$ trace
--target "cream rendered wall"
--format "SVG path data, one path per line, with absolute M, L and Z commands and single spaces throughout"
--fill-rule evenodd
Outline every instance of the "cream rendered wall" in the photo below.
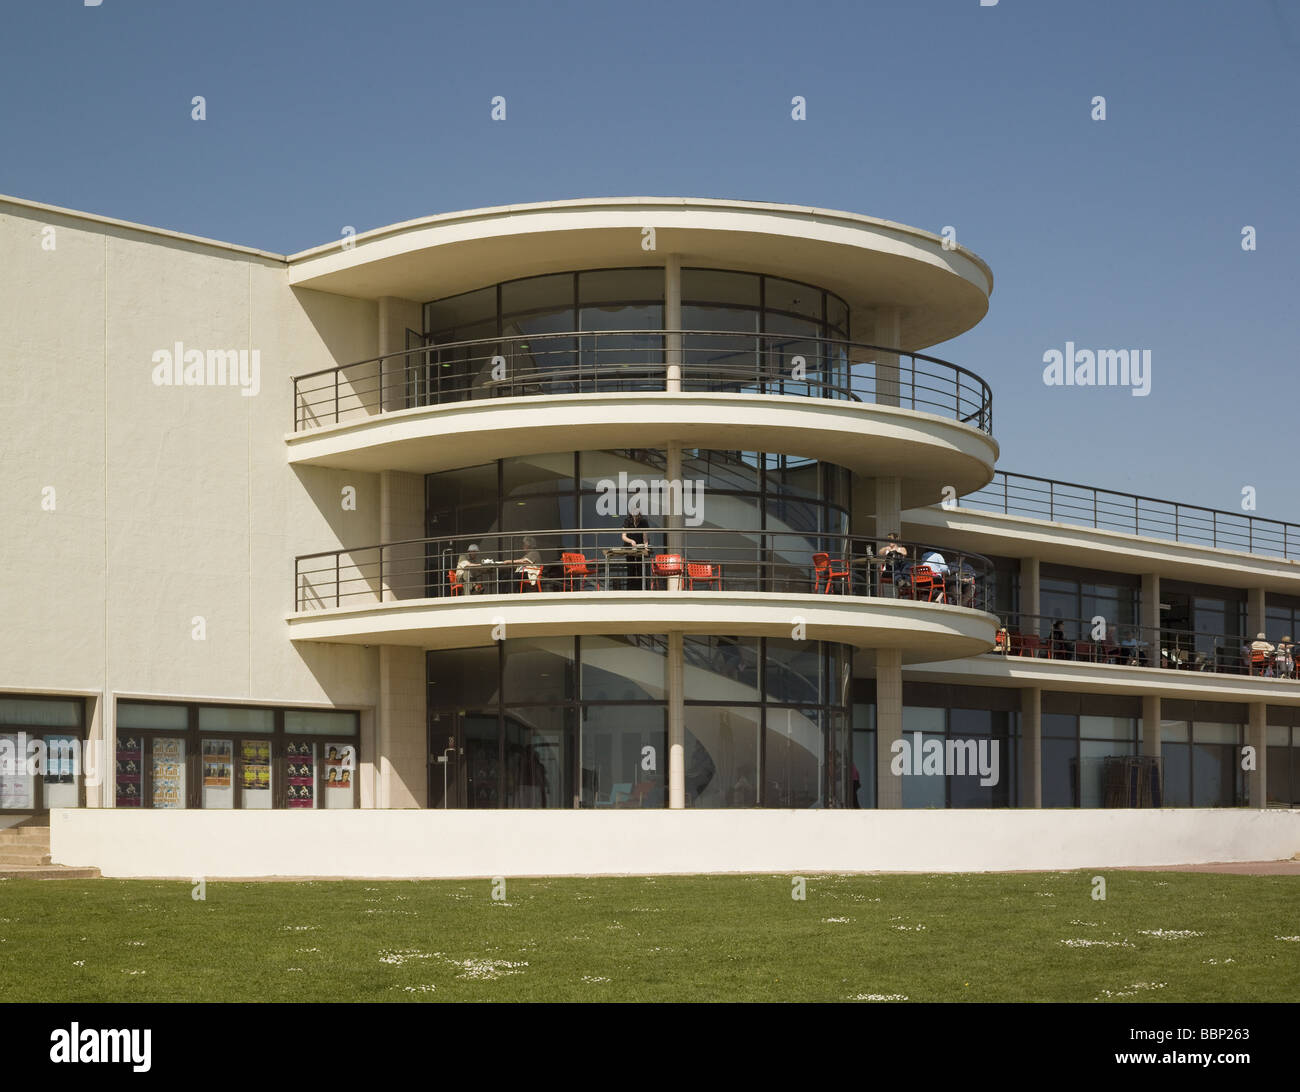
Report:
M 834 809 L 696 809 L 686 815 L 664 809 L 541 809 L 378 811 L 182 811 L 163 813 L 124 808 L 96 816 L 70 808 L 52 811 L 51 856 L 57 864 L 99 867 L 105 876 L 238 877 L 289 875 L 414 878 L 667 873 L 964 872 L 1106 868 L 1217 862 L 1287 860 L 1300 849 L 1300 810 L 1216 809 L 938 809 L 928 810 Z
M 378 338 L 375 303 L 289 287 L 283 260 L 0 198 L 0 500 L 7 517 L 0 559 L 0 689 L 101 691 L 199 698 L 373 707 L 377 704 L 378 650 L 290 643 L 284 618 L 293 608 L 293 555 L 375 541 L 380 527 L 378 475 L 288 466 L 284 438 L 294 420 L 291 375 L 372 355 Z M 237 387 L 155 386 L 152 354 L 179 341 L 188 349 L 260 349 L 260 391 L 248 398 Z M 41 488 L 56 488 L 57 510 L 43 512 Z M 343 486 L 356 488 L 355 511 L 341 505 Z M 55 228 L 55 250 L 40 247 L 46 226 Z M 206 640 L 192 639 L 195 617 L 204 618 Z

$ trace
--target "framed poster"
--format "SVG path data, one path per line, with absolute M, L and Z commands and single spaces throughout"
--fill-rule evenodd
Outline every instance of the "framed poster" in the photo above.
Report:
M 241 743 L 241 787 L 246 790 L 269 790 L 271 786 L 271 746 L 269 740 L 243 739 Z
M 287 786 L 288 808 L 313 808 L 315 804 L 314 794 L 315 784 L 315 764 L 313 743 L 305 740 L 300 742 L 291 740 L 286 747 Z
M 119 737 L 116 752 L 116 806 L 121 807 L 142 807 L 142 776 L 143 772 L 142 751 L 142 740 L 138 737 L 129 736 L 125 738 Z
M 202 743 L 203 786 L 207 788 L 230 789 L 233 778 L 233 741 L 228 739 L 204 739 Z
M 185 807 L 185 740 L 180 738 L 155 737 L 152 746 L 152 808 L 179 809 Z

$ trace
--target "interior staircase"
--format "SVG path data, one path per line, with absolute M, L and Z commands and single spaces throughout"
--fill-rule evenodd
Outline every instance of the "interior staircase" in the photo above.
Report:
M 49 816 L 45 815 L 27 818 L 12 826 L 0 828 L 0 879 L 79 879 L 100 877 L 100 869 L 92 867 L 71 867 L 51 863 Z

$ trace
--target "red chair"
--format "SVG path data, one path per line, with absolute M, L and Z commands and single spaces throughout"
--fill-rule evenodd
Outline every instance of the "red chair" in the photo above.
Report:
M 447 570 L 449 586 L 449 595 L 456 596 L 464 594 L 465 589 L 458 579 L 458 574 L 455 569 Z
M 851 587 L 851 574 L 848 563 L 842 559 L 831 558 L 829 554 L 823 552 L 813 554 L 815 581 L 814 592 L 829 593 L 832 584 L 838 581 L 845 592 Z
M 564 591 L 583 590 L 583 586 L 588 579 L 592 579 L 595 584 L 596 590 L 600 590 L 599 582 L 595 580 L 596 572 L 588 566 L 587 559 L 583 553 L 562 553 L 564 585 Z
M 1268 674 L 1270 665 L 1270 657 L 1268 653 L 1251 650 L 1250 661 L 1249 674 L 1253 676 L 1264 676 Z
M 928 601 L 934 601 L 936 597 L 942 598 L 944 593 L 944 583 L 930 566 L 917 564 L 911 568 L 911 580 L 914 599 L 924 599 Z
M 663 588 L 667 587 L 667 580 L 671 578 L 680 578 L 684 571 L 683 559 L 681 555 L 675 554 L 664 554 L 653 557 L 651 568 L 652 579 L 661 581 Z
M 1038 658 L 1040 653 L 1043 649 L 1042 639 L 1037 634 L 1027 634 L 1020 637 L 1021 651 L 1019 654 L 1033 658 Z
M 687 562 L 686 566 L 689 589 L 693 591 L 696 583 L 714 584 L 720 592 L 720 566 L 713 563 L 695 562 Z
M 521 593 L 529 591 L 540 592 L 540 577 L 543 570 L 541 566 L 526 566 L 520 569 L 520 579 L 518 591 Z
M 1085 662 L 1097 662 L 1097 657 L 1096 646 L 1091 642 L 1077 641 L 1074 646 L 1076 661 Z

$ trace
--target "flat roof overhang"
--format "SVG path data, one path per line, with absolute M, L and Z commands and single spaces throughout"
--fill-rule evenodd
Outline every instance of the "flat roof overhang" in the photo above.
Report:
M 900 648 L 904 664 L 973 656 L 993 648 L 997 619 L 986 612 L 945 604 L 811 594 L 601 591 L 597 592 L 500 595 L 406 600 L 292 613 L 287 618 L 290 639 L 359 645 L 401 645 L 432 649 L 490 646 L 502 632 L 510 638 L 579 635 L 658 634 L 673 631 L 695 634 L 792 637 L 799 631 L 803 639 L 844 643 L 861 649 Z
M 993 438 L 975 427 L 935 415 L 876 404 L 791 396 L 646 392 L 638 394 L 561 395 L 478 400 L 397 411 L 285 435 L 290 463 L 378 473 L 387 469 L 421 474 L 476 465 L 500 458 L 582 450 L 665 447 L 670 442 L 717 450 L 764 450 L 826 461 L 863 476 L 899 475 L 904 505 L 936 503 L 950 485 L 961 495 L 984 487 L 992 478 L 999 447 Z
M 986 314 L 994 280 L 988 265 L 960 245 L 947 250 L 939 235 L 893 222 L 834 210 L 769 203 L 686 198 L 629 197 L 543 202 L 441 214 L 381 228 L 289 257 L 289 285 L 367 299 L 391 296 L 424 302 L 511 279 L 564 271 L 663 264 L 671 254 L 685 265 L 773 274 L 837 292 L 853 309 L 889 306 L 901 308 L 900 349 L 913 352 L 952 338 L 975 326 Z M 654 250 L 643 249 L 643 228 L 654 228 Z
M 1185 671 L 1158 667 L 1083 664 L 1069 661 L 998 655 L 982 655 L 950 662 L 929 662 L 908 673 L 906 680 L 1024 689 L 1030 686 L 1052 691 L 1098 693 L 1126 696 L 1157 696 L 1172 700 L 1218 701 L 1300 706 L 1300 683 L 1294 680 L 1259 678 L 1229 673 Z
M 1290 560 L 1168 539 L 1151 538 L 1105 529 L 1097 529 L 1021 516 L 958 507 L 946 510 L 927 506 L 902 513 L 904 537 L 925 539 L 942 529 L 941 544 L 978 553 L 1018 558 L 1034 557 L 1043 562 L 1073 567 L 1132 574 L 1159 573 L 1163 579 L 1212 586 L 1238 588 L 1267 587 L 1290 594 L 1300 594 L 1300 561 Z

